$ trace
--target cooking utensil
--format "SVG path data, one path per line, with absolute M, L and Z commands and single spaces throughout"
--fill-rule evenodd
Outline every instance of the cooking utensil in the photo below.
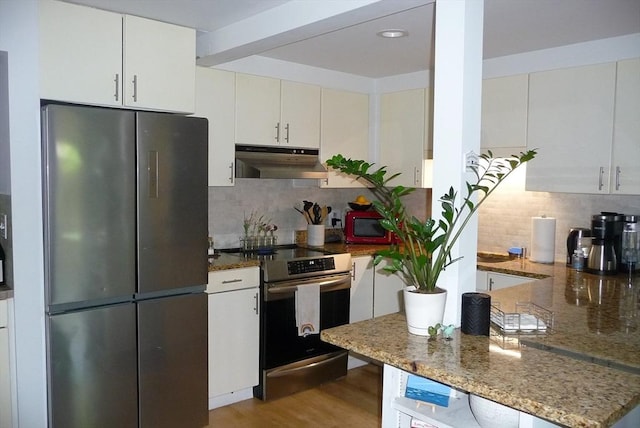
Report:
M 316 203 L 314 203 L 313 208 L 313 214 L 314 224 L 318 225 L 321 224 L 321 210 L 320 206 Z

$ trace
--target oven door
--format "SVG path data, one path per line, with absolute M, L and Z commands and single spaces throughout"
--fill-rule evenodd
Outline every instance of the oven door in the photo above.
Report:
M 320 284 L 320 330 L 349 323 L 349 311 L 351 276 L 347 273 L 344 274 L 282 282 L 272 285 L 267 283 L 262 289 L 263 299 L 261 334 L 261 367 L 267 370 L 301 360 L 342 350 L 343 349 L 321 341 L 320 334 L 312 334 L 305 336 L 299 336 L 296 324 L 295 292 L 297 288 L 312 284 Z

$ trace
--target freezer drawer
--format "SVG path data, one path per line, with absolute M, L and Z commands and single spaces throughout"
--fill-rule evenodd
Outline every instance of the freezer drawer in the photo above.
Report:
M 199 428 L 208 425 L 208 400 L 207 295 L 202 293 L 146 300 L 138 303 L 140 416 L 140 428 Z
M 137 362 L 135 320 L 135 305 L 129 303 L 55 315 L 48 317 L 49 338 L 48 360 L 49 370 L 49 416 L 51 428 L 114 428 L 138 428 Z

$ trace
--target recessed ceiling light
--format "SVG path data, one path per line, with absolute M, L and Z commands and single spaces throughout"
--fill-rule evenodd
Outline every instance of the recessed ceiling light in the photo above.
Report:
M 383 30 L 377 33 L 378 36 L 385 38 L 396 38 L 405 37 L 409 34 L 407 30 L 399 29 L 386 29 L 388 30 Z

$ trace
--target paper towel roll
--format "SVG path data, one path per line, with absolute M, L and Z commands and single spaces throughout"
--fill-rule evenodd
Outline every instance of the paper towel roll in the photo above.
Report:
M 530 260 L 534 262 L 545 263 L 553 263 L 555 255 L 555 240 L 556 218 L 544 217 L 532 217 L 531 222 L 531 231 Z

